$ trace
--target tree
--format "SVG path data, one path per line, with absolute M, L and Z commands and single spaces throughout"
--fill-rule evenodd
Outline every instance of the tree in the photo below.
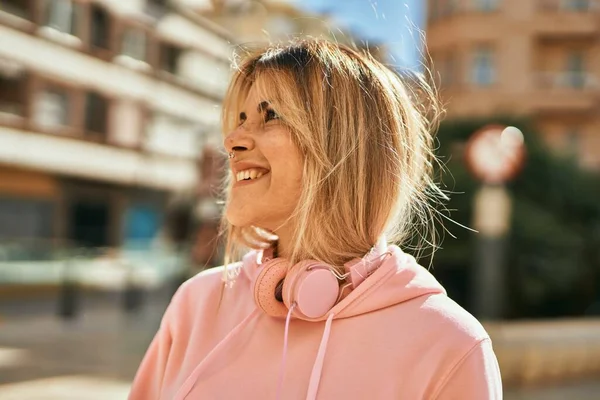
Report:
M 468 172 L 462 158 L 464 143 L 473 132 L 490 123 L 516 126 L 524 132 L 527 151 L 526 165 L 520 175 L 507 186 L 513 197 L 512 229 L 509 236 L 508 261 L 509 318 L 551 317 L 593 314 L 592 304 L 600 299 L 600 174 L 580 169 L 574 157 L 561 157 L 548 150 L 539 138 L 533 125 L 527 120 L 499 116 L 492 119 L 449 120 L 441 123 L 438 133 L 438 154 L 443 166 L 438 171 L 443 188 L 451 192 L 450 200 L 446 205 L 452 219 L 462 225 L 471 226 L 472 198 L 479 184 Z M 435 255 L 432 271 L 447 288 L 449 294 L 469 309 L 470 270 L 473 266 L 472 249 L 474 233 L 447 221 L 444 226 L 456 239 L 446 236 L 442 247 Z

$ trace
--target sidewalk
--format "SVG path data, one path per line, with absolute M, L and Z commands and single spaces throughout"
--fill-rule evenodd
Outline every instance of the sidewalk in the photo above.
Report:
M 159 325 L 166 303 L 161 300 L 148 304 L 138 313 L 128 315 L 116 308 L 84 310 L 77 320 L 64 322 L 53 314 L 6 318 L 0 322 L 0 399 L 41 400 L 75 399 L 80 400 L 109 400 L 126 398 L 131 381 L 142 358 Z
M 600 381 L 594 382 L 583 382 L 579 384 L 574 384 L 549 388 L 529 389 L 517 391 L 514 390 L 505 392 L 504 400 L 596 400 L 600 399 Z

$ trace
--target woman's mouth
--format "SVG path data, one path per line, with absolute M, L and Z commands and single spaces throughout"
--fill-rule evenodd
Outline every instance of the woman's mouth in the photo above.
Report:
M 246 185 L 254 182 L 258 180 L 270 172 L 270 171 L 266 170 L 262 168 L 249 168 L 238 172 L 234 174 L 235 180 L 234 186 Z

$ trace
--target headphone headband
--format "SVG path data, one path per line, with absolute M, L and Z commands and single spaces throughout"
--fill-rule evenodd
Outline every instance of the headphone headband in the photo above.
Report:
M 359 285 L 381 265 L 381 258 L 386 254 L 387 248 L 387 240 L 383 235 L 376 244 L 364 257 L 355 259 L 345 264 L 344 265 L 344 269 L 349 275 L 349 282 L 354 290 Z

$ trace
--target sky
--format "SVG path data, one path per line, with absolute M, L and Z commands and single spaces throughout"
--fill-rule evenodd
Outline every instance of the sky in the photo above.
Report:
M 387 44 L 392 57 L 390 61 L 400 67 L 407 67 L 413 69 L 418 69 L 420 61 L 420 52 L 422 40 L 421 30 L 424 30 L 426 0 L 293 0 L 295 4 L 310 11 L 317 12 L 328 11 L 335 19 L 361 36 L 381 41 Z

